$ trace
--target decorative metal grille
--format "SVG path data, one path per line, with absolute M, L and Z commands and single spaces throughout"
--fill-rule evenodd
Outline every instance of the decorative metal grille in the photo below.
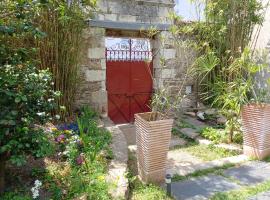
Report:
M 109 38 L 107 39 L 106 40 L 106 47 L 107 45 L 106 52 L 106 56 L 107 60 L 114 61 L 147 61 L 152 60 L 152 55 L 151 48 L 149 40 L 141 39 L 119 39 Z

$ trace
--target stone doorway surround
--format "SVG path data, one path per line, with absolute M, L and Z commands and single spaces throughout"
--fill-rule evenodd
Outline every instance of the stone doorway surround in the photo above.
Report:
M 174 5 L 174 0 L 99 0 L 99 11 L 95 14 L 95 18 L 88 21 L 89 28 L 85 29 L 83 35 L 84 39 L 80 71 L 80 77 L 79 86 L 76 97 L 75 107 L 86 105 L 93 107 L 104 116 L 107 116 L 108 107 L 108 103 L 106 87 L 106 78 L 105 37 L 112 37 L 146 38 L 145 32 L 154 27 L 159 32 L 151 40 L 154 56 L 153 60 L 154 78 L 154 89 L 160 88 L 165 84 L 169 84 L 173 92 L 177 89 L 176 85 L 183 81 L 183 72 L 188 66 L 187 61 L 182 49 L 176 49 L 174 45 L 173 38 L 168 31 L 172 23 L 169 19 L 169 13 L 173 11 Z M 160 65 L 160 57 L 165 61 L 165 67 Z M 192 79 L 185 84 L 190 85 L 194 85 L 194 79 Z M 194 94 L 189 97 L 194 100 L 196 95 Z M 192 59 L 196 56 L 191 56 Z

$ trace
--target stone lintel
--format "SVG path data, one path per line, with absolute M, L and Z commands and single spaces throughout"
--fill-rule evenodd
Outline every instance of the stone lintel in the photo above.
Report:
M 92 27 L 97 27 L 110 29 L 129 30 L 141 31 L 150 30 L 151 28 L 155 28 L 159 31 L 168 31 L 171 25 L 169 24 L 150 23 L 146 23 L 128 22 L 120 22 L 105 20 L 99 20 L 92 19 L 87 21 L 87 23 Z

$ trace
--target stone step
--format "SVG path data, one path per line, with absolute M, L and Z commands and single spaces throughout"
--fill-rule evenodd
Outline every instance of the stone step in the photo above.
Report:
M 182 138 L 180 138 L 177 136 L 172 135 L 171 141 L 170 144 L 170 149 L 174 149 L 176 147 L 185 146 L 187 143 L 187 141 Z
M 201 121 L 200 121 L 193 117 L 185 116 L 183 119 L 185 122 L 193 126 L 198 130 L 200 130 L 204 128 L 208 127 L 208 125 Z
M 198 130 L 196 130 L 192 128 L 181 128 L 183 129 L 178 129 L 181 133 L 188 137 L 188 138 L 195 139 L 200 135 L 197 131 Z

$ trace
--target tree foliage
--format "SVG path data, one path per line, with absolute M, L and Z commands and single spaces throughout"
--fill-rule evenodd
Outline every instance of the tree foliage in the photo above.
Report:
M 53 84 L 51 74 L 46 70 L 37 70 L 38 60 L 35 59 L 37 50 L 31 42 L 38 40 L 44 37 L 44 33 L 34 24 L 33 20 L 40 6 L 43 6 L 43 2 L 35 1 L 19 0 L 21 1 L 5 1 L 0 3 L 0 71 L 0 106 L 1 110 L 0 115 L 0 151 L 1 179 L 0 190 L 3 190 L 3 184 L 4 162 L 9 161 L 14 164 L 21 165 L 25 162 L 26 155 L 32 154 L 36 157 L 40 157 L 48 153 L 50 149 L 47 136 L 42 130 L 35 127 L 35 124 L 39 124 L 51 119 L 51 112 L 54 108 L 56 99 L 61 94 L 51 89 Z

